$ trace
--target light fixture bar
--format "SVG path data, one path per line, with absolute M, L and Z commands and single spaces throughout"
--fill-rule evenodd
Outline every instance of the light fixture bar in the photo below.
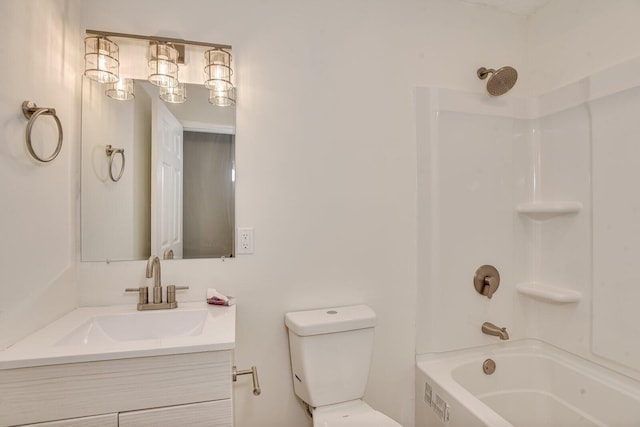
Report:
M 182 39 L 153 36 L 147 36 L 132 34 L 101 31 L 87 29 L 86 34 L 101 36 L 137 39 L 165 43 L 182 44 L 186 45 L 210 47 L 231 50 L 233 46 L 227 45 L 186 40 Z

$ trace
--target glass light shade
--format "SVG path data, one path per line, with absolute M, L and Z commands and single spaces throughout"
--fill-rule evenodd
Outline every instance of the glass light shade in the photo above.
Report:
M 204 69 L 205 75 L 205 85 L 209 90 L 226 91 L 230 90 L 233 86 L 231 82 L 231 78 L 233 71 L 231 67 L 231 55 L 230 53 L 218 48 L 214 48 L 206 51 L 204 55 L 205 61 L 205 65 Z
M 113 83 L 119 80 L 119 50 L 118 45 L 105 37 L 99 36 L 90 36 L 85 38 L 85 70 L 84 75 L 93 80 L 102 83 Z
M 133 79 L 125 78 L 121 78 L 108 89 L 104 93 L 111 98 L 118 100 L 131 100 L 135 98 L 134 91 L 134 83 Z
M 165 88 L 161 87 L 159 90 L 160 98 L 167 102 L 172 103 L 183 103 L 187 101 L 186 92 L 186 85 L 183 83 L 178 83 L 178 85 L 174 87 L 169 87 Z
M 173 45 L 166 43 L 150 42 L 148 68 L 149 74 L 148 79 L 150 83 L 160 87 L 174 87 L 178 85 L 178 66 L 177 62 L 179 55 L 178 50 Z
M 224 107 L 231 106 L 235 105 L 236 101 L 236 88 L 232 86 L 227 90 L 209 90 L 209 102 L 214 105 Z

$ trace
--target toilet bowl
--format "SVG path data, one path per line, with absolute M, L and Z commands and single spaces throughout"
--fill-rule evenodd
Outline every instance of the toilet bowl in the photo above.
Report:
M 357 305 L 287 313 L 285 317 L 285 323 L 289 332 L 289 342 L 294 390 L 297 396 L 309 405 L 314 427 L 402 427 L 398 423 L 370 406 L 362 400 L 368 378 L 373 346 L 374 330 L 376 323 L 376 316 L 374 311 L 366 305 Z
M 313 427 L 402 427 L 400 424 L 380 412 L 375 410 L 363 401 L 357 400 L 316 408 L 312 410 L 313 422 Z

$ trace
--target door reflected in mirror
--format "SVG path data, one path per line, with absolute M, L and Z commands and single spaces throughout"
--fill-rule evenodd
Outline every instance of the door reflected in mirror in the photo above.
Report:
M 171 104 L 160 99 L 158 88 L 143 80 L 134 80 L 134 99 L 127 101 L 116 100 L 105 95 L 105 86 L 85 78 L 83 82 L 81 188 L 81 242 L 82 261 L 146 260 L 151 254 L 167 259 L 234 257 L 235 201 L 235 107 L 220 107 L 209 104 L 209 91 L 202 85 L 186 84 L 187 102 L 180 104 Z M 110 163 L 106 148 L 123 149 L 123 156 L 114 156 Z M 113 181 L 110 176 L 118 173 L 125 166 L 119 181 Z

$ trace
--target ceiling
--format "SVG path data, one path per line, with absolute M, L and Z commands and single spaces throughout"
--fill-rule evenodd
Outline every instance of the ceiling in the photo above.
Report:
M 462 0 L 469 3 L 481 4 L 493 7 L 505 11 L 519 15 L 529 15 L 535 12 L 537 9 L 550 2 L 552 0 Z

